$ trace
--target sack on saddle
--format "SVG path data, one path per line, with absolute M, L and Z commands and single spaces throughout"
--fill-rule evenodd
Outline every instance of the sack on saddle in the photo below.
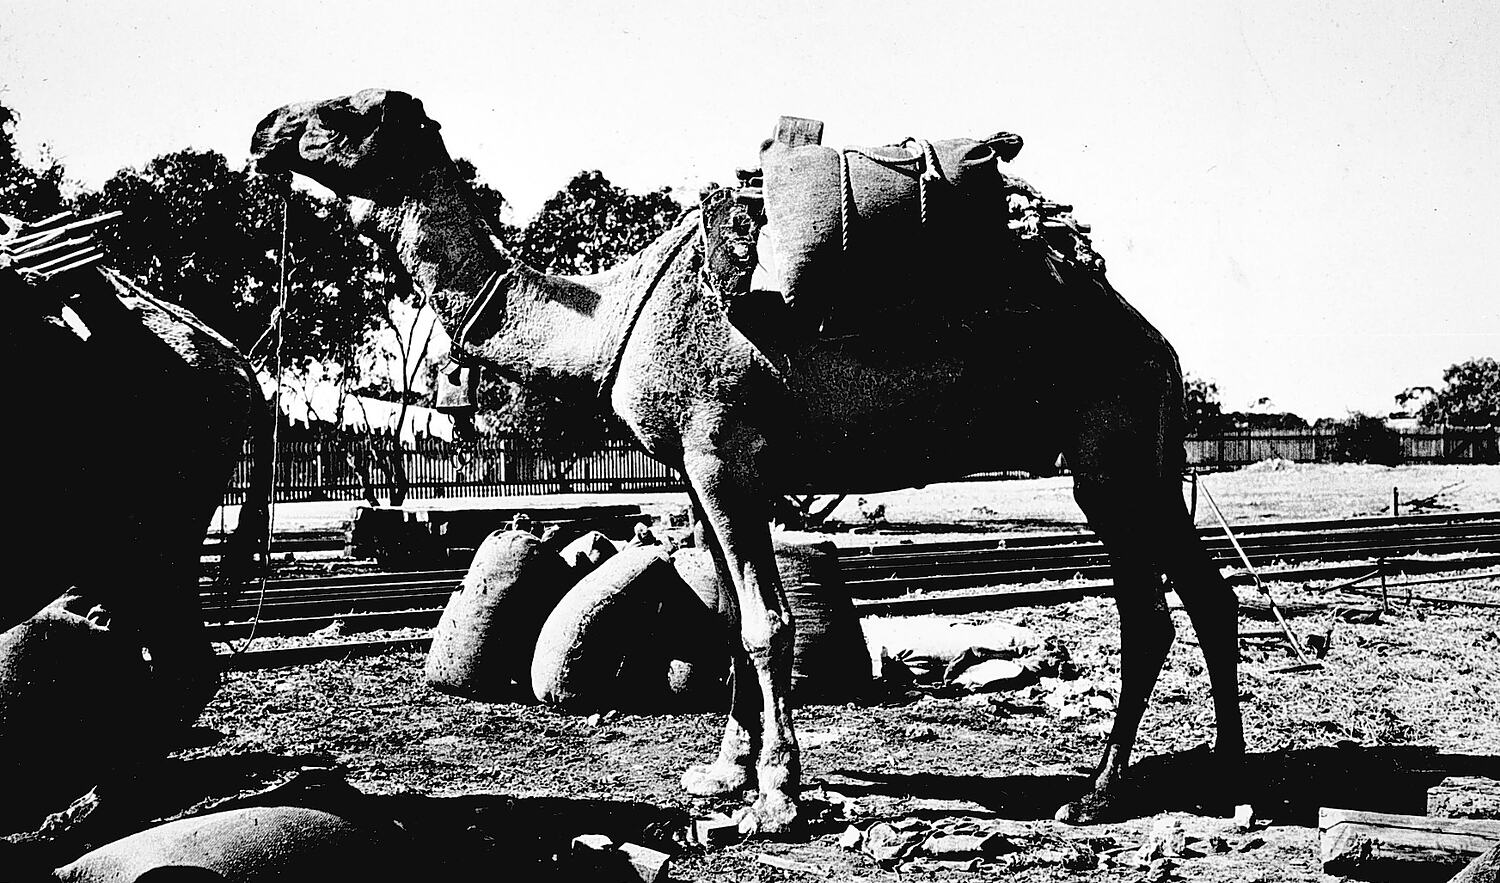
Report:
M 877 279 L 889 290 L 904 281 L 931 278 L 952 262 L 933 256 L 951 253 L 1006 222 L 1005 180 L 997 165 L 1016 156 L 1022 139 L 1005 132 L 984 139 L 954 139 L 931 142 L 911 138 L 897 146 L 828 148 L 817 144 L 792 145 L 772 139 L 760 152 L 768 233 L 775 255 L 762 255 L 763 261 L 773 261 L 786 302 L 821 321 L 828 314 L 830 292 Z M 862 304 L 861 309 L 881 310 L 881 304 Z

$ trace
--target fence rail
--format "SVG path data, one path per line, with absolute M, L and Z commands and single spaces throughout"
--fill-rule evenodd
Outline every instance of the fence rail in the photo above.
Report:
M 677 471 L 656 461 L 626 441 L 611 441 L 595 452 L 575 457 L 556 457 L 540 452 L 516 437 L 487 437 L 466 448 L 428 436 L 400 449 L 412 499 L 680 489 L 683 485 Z M 364 449 L 346 439 L 282 440 L 278 446 L 276 478 L 277 500 L 285 501 L 361 499 L 365 482 L 362 472 L 376 495 L 385 498 L 393 489 L 393 477 Z M 252 458 L 247 446 L 238 464 L 224 502 L 232 504 L 243 502 L 252 471 Z
M 1188 464 L 1205 468 L 1235 467 L 1277 458 L 1298 462 L 1327 462 L 1332 461 L 1336 429 L 1297 429 L 1287 430 L 1259 429 L 1186 440 Z M 1500 429 L 1481 427 L 1420 427 L 1396 430 L 1400 448 L 1400 460 L 1404 463 L 1500 463 Z
M 684 485 L 677 471 L 656 461 L 626 441 L 613 441 L 591 454 L 562 459 L 542 453 L 517 437 L 486 437 L 464 451 L 454 444 L 427 436 L 401 452 L 412 499 L 681 489 Z M 279 445 L 276 486 L 279 501 L 360 499 L 362 495 L 361 471 L 366 471 L 375 494 L 384 498 L 392 492 L 391 478 L 356 444 L 337 439 L 283 439 Z M 1332 456 L 1333 430 L 1259 430 L 1186 440 L 1188 464 L 1207 469 L 1235 467 L 1275 458 L 1301 462 L 1325 462 Z M 1500 429 L 1447 427 L 1399 430 L 1402 458 L 1407 463 L 1500 463 Z M 224 502 L 242 503 L 252 470 L 248 449 L 242 455 Z M 1019 473 L 979 473 L 976 478 L 1018 477 Z

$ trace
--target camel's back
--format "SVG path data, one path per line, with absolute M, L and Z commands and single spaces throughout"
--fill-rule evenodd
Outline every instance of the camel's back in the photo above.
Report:
M 958 322 L 946 310 L 915 314 L 902 325 L 843 335 L 815 335 L 768 321 L 749 333 L 730 319 L 722 300 L 701 283 L 702 243 L 692 243 L 645 305 L 623 357 L 613 401 L 649 450 L 668 462 L 679 462 L 684 444 L 733 426 L 747 426 L 766 439 L 768 453 L 787 482 L 845 488 L 896 487 L 985 469 L 1046 467 L 1066 446 L 1074 415 L 1089 402 L 1138 386 L 1133 378 L 1145 370 L 1160 378 L 1150 394 L 1167 396 L 1180 384 L 1175 355 L 1163 337 L 1098 275 L 1068 275 L 1027 296 L 1051 308 L 1013 311 L 975 307 Z M 992 281 L 942 293 L 947 298 L 976 304 L 991 303 L 999 296 Z

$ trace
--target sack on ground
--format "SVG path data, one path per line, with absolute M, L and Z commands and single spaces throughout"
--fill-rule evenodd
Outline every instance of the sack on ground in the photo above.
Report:
M 511 682 L 528 683 L 532 655 L 542 624 L 573 582 L 572 574 L 560 555 L 528 531 L 507 530 L 491 533 L 478 548 L 460 590 L 453 594 L 435 630 L 425 666 L 426 682 L 442 691 L 480 698 L 509 697 Z

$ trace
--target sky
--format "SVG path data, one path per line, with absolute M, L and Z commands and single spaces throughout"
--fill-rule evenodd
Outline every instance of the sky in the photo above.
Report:
M 782 114 L 822 119 L 830 147 L 1018 132 L 1027 144 L 1009 169 L 1087 222 L 1115 286 L 1174 342 L 1186 373 L 1217 383 L 1226 410 L 1245 409 L 1262 399 L 1308 418 L 1389 412 L 1405 387 L 1440 384 L 1444 367 L 1500 351 L 1500 5 L 1486 0 L 1378 4 L 1362 0 L 1282 2 L 986 2 L 619 0 L 485 3 L 213 0 L 11 0 L 0 24 L 0 100 L 19 114 L 17 138 L 32 159 L 49 150 L 83 186 L 96 187 L 116 171 L 186 147 L 217 150 L 242 165 L 255 124 L 276 106 L 379 86 L 421 97 L 455 156 L 467 157 L 512 202 L 515 222 L 523 222 L 579 170 L 594 169 L 632 191 L 671 186 L 682 201 L 756 163 L 756 150 Z

